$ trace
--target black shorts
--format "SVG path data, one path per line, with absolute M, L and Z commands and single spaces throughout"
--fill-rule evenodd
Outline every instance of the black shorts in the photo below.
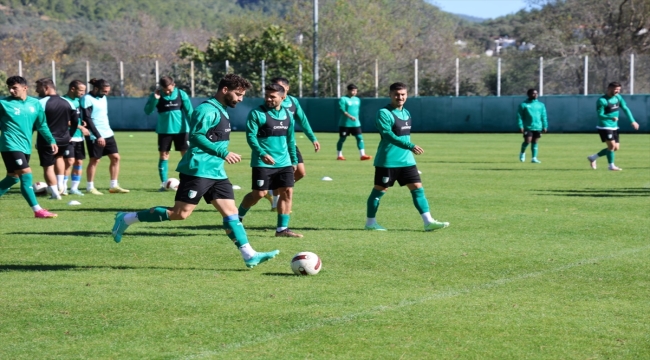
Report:
M 300 151 L 299 150 L 297 146 L 296 147 L 296 154 L 298 159 L 298 163 L 304 163 L 303 158 Z
M 169 152 L 171 149 L 171 145 L 173 141 L 174 147 L 175 151 L 184 151 L 188 150 L 189 146 L 189 133 L 179 133 L 177 134 L 158 134 L 158 151 L 163 152 Z
M 339 136 L 341 137 L 345 137 L 350 135 L 354 136 L 363 134 L 361 133 L 361 127 L 339 127 Z
M 48 167 L 54 165 L 57 157 L 64 157 L 65 153 L 68 149 L 68 144 L 61 145 L 57 144 L 58 147 L 58 151 L 55 155 L 52 151 L 52 148 L 48 145 L 42 146 L 38 146 L 37 150 L 41 167 Z
M 70 159 L 83 160 L 86 158 L 86 154 L 85 150 L 84 143 L 83 141 L 74 141 L 76 142 L 71 142 L 68 146 L 63 156 L 66 159 Z
M 407 184 L 417 183 L 421 183 L 421 179 L 417 168 L 414 164 L 413 166 L 394 168 L 375 167 L 375 173 L 374 184 L 385 188 L 392 187 L 397 180 L 399 185 L 403 186 Z
M 600 136 L 602 142 L 610 141 L 614 140 L 617 143 L 619 143 L 619 135 L 618 130 L 597 129 Z
M 176 192 L 175 201 L 179 201 L 190 204 L 197 205 L 202 197 L 209 205 L 213 200 L 220 199 L 224 199 L 235 200 L 234 193 L 231 182 L 227 179 L 218 180 L 198 177 L 181 173 L 179 173 L 180 179 L 180 183 Z
M 17 151 L 10 151 L 6 152 L 0 152 L 1 156 L 4 162 L 7 173 L 14 173 L 15 170 L 20 170 L 24 169 L 29 168 L 30 155 Z
M 533 139 L 537 139 L 541 138 L 541 131 L 535 131 L 525 130 L 523 134 L 524 139 L 525 138 L 532 137 Z
M 100 159 L 104 156 L 118 153 L 118 148 L 114 136 L 108 138 L 104 138 L 106 145 L 103 147 L 99 146 L 96 141 L 91 141 L 90 137 L 86 137 L 86 143 L 88 152 L 88 156 L 92 158 Z
M 275 190 L 282 187 L 293 187 L 295 183 L 294 178 L 294 172 L 293 165 L 281 168 L 252 167 L 252 190 Z

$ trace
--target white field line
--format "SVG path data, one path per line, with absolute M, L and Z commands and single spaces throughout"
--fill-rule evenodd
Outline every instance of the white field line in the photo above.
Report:
M 514 282 L 527 279 L 543 277 L 545 275 L 560 272 L 580 266 L 592 264 L 626 255 L 637 253 L 650 249 L 650 245 L 648 246 L 623 250 L 606 256 L 583 260 L 558 267 L 542 271 L 528 273 L 511 277 L 503 278 L 477 285 L 456 289 L 451 289 L 438 292 L 431 295 L 412 300 L 404 300 L 397 304 L 376 306 L 363 311 L 348 314 L 339 317 L 319 320 L 277 333 L 272 333 L 251 338 L 244 341 L 231 343 L 221 347 L 217 350 L 204 351 L 197 354 L 184 357 L 184 359 L 199 359 L 224 354 L 237 349 L 250 346 L 254 346 L 272 340 L 278 339 L 288 335 L 294 334 L 326 326 L 330 326 L 353 321 L 366 316 L 379 314 L 383 312 L 395 310 L 423 303 L 434 300 L 447 299 L 483 290 L 490 289 Z

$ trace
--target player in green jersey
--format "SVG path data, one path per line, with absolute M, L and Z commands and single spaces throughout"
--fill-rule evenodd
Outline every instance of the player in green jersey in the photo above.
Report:
M 150 95 L 146 104 L 144 110 L 147 115 L 151 114 L 155 108 L 158 113 L 158 119 L 156 129 L 158 136 L 158 144 L 159 156 L 158 167 L 161 184 L 160 191 L 165 191 L 165 182 L 167 181 L 168 167 L 168 163 L 172 142 L 174 143 L 174 149 L 184 155 L 189 146 L 188 121 L 191 117 L 193 109 L 189 96 L 181 89 L 176 88 L 173 78 L 163 75 L 160 79 L 160 88 Z
M 277 225 L 275 237 L 304 237 L 288 229 L 292 203 L 293 187 L 295 183 L 294 174 L 298 161 L 294 133 L 294 120 L 292 115 L 282 104 L 286 97 L 285 88 L 278 84 L 271 84 L 265 87 L 265 104 L 251 110 L 248 116 L 246 126 L 247 141 L 252 150 L 251 160 L 252 174 L 252 191 L 245 196 L 238 209 L 241 221 L 251 207 L 266 195 L 269 188 L 280 197 L 277 206 Z
M 81 181 L 83 166 L 83 162 L 86 158 L 86 154 L 84 144 L 84 136 L 89 136 L 90 134 L 83 119 L 81 109 L 81 99 L 85 94 L 86 90 L 86 86 L 81 80 L 73 80 L 69 85 L 68 93 L 62 97 L 69 101 L 72 105 L 79 113 L 79 120 L 76 129 L 71 129 L 72 136 L 68 150 L 64 156 L 65 162 L 65 188 L 62 195 L 67 194 L 67 178 L 71 178 L 71 183 L 70 194 L 82 196 L 84 195 L 78 188 Z
M 390 86 L 390 93 L 391 103 L 378 111 L 375 125 L 379 132 L 381 137 L 374 163 L 375 168 L 374 187 L 367 201 L 367 218 L 365 229 L 383 231 L 387 230 L 376 222 L 376 215 L 380 201 L 388 189 L 397 181 L 400 186 L 405 186 L 410 190 L 414 205 L 420 214 L 424 222 L 424 231 L 430 231 L 447 227 L 450 223 L 436 221 L 430 214 L 429 205 L 427 201 L 413 154 L 418 155 L 425 151 L 419 146 L 411 143 L 410 135 L 412 120 L 409 112 L 404 107 L 407 97 L 407 86 L 403 83 L 396 82 Z
M 525 162 L 525 151 L 528 145 L 532 143 L 531 149 L 532 153 L 532 163 L 542 163 L 537 159 L 538 151 L 538 141 L 541 136 L 541 132 L 547 133 L 548 123 L 546 109 L 544 104 L 538 100 L 538 93 L 536 89 L 529 89 L 527 92 L 528 99 L 519 105 L 517 115 L 518 125 L 521 133 L 523 134 L 524 140 L 522 144 L 519 158 L 521 162 Z
M 189 217 L 202 198 L 208 203 L 212 204 L 223 217 L 223 226 L 227 235 L 238 248 L 247 267 L 251 268 L 276 256 L 280 251 L 256 252 L 248 242 L 246 232 L 238 217 L 232 185 L 225 172 L 224 163 L 233 164 L 241 162 L 241 156 L 228 150 L 231 129 L 227 107 L 233 108 L 240 102 L 251 85 L 249 81 L 235 74 L 227 74 L 219 83 L 216 95 L 202 103 L 193 111 L 190 123 L 190 147 L 181 160 L 176 169 L 180 174 L 180 184 L 177 190 L 173 209 L 160 206 L 138 212 L 120 212 L 116 214 L 112 234 L 115 242 L 119 243 L 126 229 L 131 225 L 138 222 L 157 222 L 175 220 L 183 220 Z
M 359 119 L 360 107 L 360 99 L 356 96 L 358 91 L 358 87 L 352 83 L 347 86 L 347 96 L 341 97 L 338 104 L 340 113 L 341 113 L 339 120 L 339 140 L 337 143 L 337 160 L 346 160 L 343 155 L 342 148 L 347 136 L 351 135 L 355 137 L 360 155 L 360 160 L 364 161 L 372 159 L 372 157 L 365 154 L 364 144 L 361 129 L 361 124 Z
M 599 156 L 607 156 L 608 162 L 608 169 L 612 171 L 619 171 L 623 170 L 615 165 L 615 152 L 620 148 L 618 131 L 619 109 L 623 109 L 631 124 L 634 129 L 638 131 L 639 125 L 635 120 L 631 112 L 620 94 L 621 84 L 617 82 L 613 82 L 608 85 L 607 93 L 597 100 L 597 107 L 598 123 L 597 128 L 602 142 L 606 143 L 607 147 L 596 154 L 591 155 L 587 158 L 593 170 L 597 168 L 596 162 Z
M 8 175 L 0 181 L 0 196 L 4 195 L 12 186 L 20 182 L 21 193 L 32 209 L 36 218 L 54 218 L 58 216 L 42 208 L 38 203 L 32 187 L 32 172 L 29 163 L 32 147 L 32 135 L 34 127 L 39 133 L 50 145 L 51 149 L 54 154 L 58 153 L 58 147 L 54 138 L 48 128 L 43 108 L 38 100 L 27 96 L 27 82 L 22 76 L 13 76 L 5 80 L 11 96 L 0 99 L 0 154 L 4 162 Z
M 290 87 L 289 80 L 283 77 L 278 77 L 271 79 L 271 83 L 281 85 L 285 90 L 286 97 L 282 104 L 282 106 L 288 110 L 297 124 L 301 126 L 303 132 L 312 143 L 316 152 L 320 151 L 320 144 L 312 130 L 308 120 L 304 112 L 297 99 L 289 94 Z M 296 183 L 306 175 L 306 171 L 302 155 L 299 149 L 296 146 L 296 150 L 298 159 L 298 164 L 294 172 L 294 179 Z M 267 199 L 271 200 L 272 206 L 272 211 L 275 211 L 279 197 L 273 190 L 270 190 L 266 197 Z

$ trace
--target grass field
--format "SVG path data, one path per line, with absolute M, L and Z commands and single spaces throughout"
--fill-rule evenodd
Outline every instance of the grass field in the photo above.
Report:
M 519 134 L 415 134 L 412 139 L 426 151 L 416 159 L 435 219 L 451 222 L 450 228 L 426 234 L 406 188 L 394 187 L 382 200 L 377 219 L 389 232 L 364 232 L 366 199 L 372 187 L 374 169 L 371 162 L 359 162 L 352 138 L 345 143 L 346 162 L 335 161 L 336 134 L 318 134 L 324 150 L 314 155 L 306 138 L 298 138 L 307 166 L 307 177 L 297 184 L 290 227 L 305 235 L 304 239 L 274 238 L 275 216 L 264 201 L 250 211 L 245 221 L 251 244 L 259 251 L 282 250 L 277 258 L 250 270 L 245 267 L 237 250 L 223 233 L 219 214 L 203 202 L 187 221 L 132 225 L 119 245 L 109 237 L 115 211 L 173 205 L 173 192 L 158 193 L 156 134 L 136 132 L 116 134 L 123 160 L 120 184 L 133 192 L 123 195 L 68 197 L 58 203 L 39 197 L 42 205 L 60 215 L 54 220 L 35 219 L 17 187 L 0 199 L 0 359 L 148 358 L 165 359 L 349 359 L 650 359 L 650 135 L 623 135 L 616 163 L 625 171 L 609 172 L 602 157 L 597 171 L 591 170 L 585 157 L 603 148 L 597 134 L 579 135 L 546 134 L 540 141 L 540 165 L 518 162 Z M 244 189 L 235 192 L 238 205 L 250 186 L 249 151 L 241 132 L 232 134 L 231 150 L 246 155 L 243 163 L 226 167 L 232 182 Z M 293 254 L 310 250 L 322 256 L 323 270 L 314 277 L 294 277 L 288 264 Z M 108 160 L 101 162 L 96 185 L 102 191 L 108 187 Z M 374 155 L 379 135 L 366 134 L 367 150 Z M 34 155 L 35 181 L 43 178 Z M 65 205 L 71 199 L 81 201 L 81 207 Z M 330 182 L 319 181 L 324 175 L 334 179 Z

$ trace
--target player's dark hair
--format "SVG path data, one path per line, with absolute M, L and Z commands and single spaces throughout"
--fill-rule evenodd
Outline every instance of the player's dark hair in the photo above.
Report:
M 56 87 L 52 79 L 50 78 L 41 78 L 36 81 L 36 84 L 41 86 L 53 89 L 56 89 Z
M 288 79 L 283 77 L 276 77 L 271 79 L 271 83 L 276 84 L 281 84 L 287 86 L 291 85 L 290 84 Z
M 163 76 L 161 77 L 160 78 L 159 83 L 161 87 L 167 87 L 170 85 L 174 84 L 174 79 L 168 76 Z
M 109 87 L 110 85 L 110 83 L 104 79 L 98 79 L 94 78 L 89 81 L 89 82 L 92 86 L 93 84 L 93 90 L 102 88 Z
M 532 96 L 533 92 L 537 91 L 536 89 L 532 88 L 530 89 L 528 89 L 527 92 L 527 96 L 530 96 L 528 97 Z
M 276 92 L 281 93 L 279 94 L 283 95 L 285 94 L 285 90 L 283 86 L 279 84 L 275 83 L 273 83 L 265 86 L 265 90 L 267 93 Z
M 27 82 L 26 79 L 21 76 L 10 76 L 6 81 L 6 85 L 11 87 L 12 86 L 16 84 L 27 86 Z
M 406 84 L 400 82 L 396 82 L 396 83 L 391 84 L 389 88 L 390 92 L 391 92 L 399 90 L 404 90 L 408 88 Z
M 78 89 L 80 85 L 85 85 L 82 81 L 78 80 L 74 80 L 69 83 L 69 87 L 68 89 L 69 91 L 73 89 Z
M 350 84 L 347 86 L 347 90 L 352 91 L 350 90 L 358 89 L 358 87 L 354 84 Z
M 610 84 L 609 82 L 608 88 L 617 87 L 622 87 L 622 85 L 618 82 L 611 82 Z
M 238 75 L 234 74 L 226 74 L 220 81 L 218 85 L 218 91 L 224 88 L 228 88 L 230 90 L 234 90 L 239 89 L 248 90 L 252 88 L 251 83 L 246 79 Z

